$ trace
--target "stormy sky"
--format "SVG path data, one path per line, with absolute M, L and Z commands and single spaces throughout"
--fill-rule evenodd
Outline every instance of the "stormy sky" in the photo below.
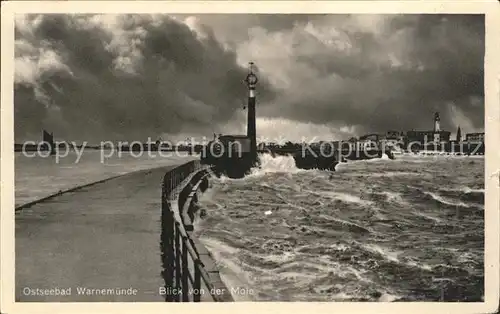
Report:
M 246 133 L 246 87 L 243 81 L 247 72 L 247 62 L 254 61 L 258 67 L 257 134 L 273 141 L 277 139 L 298 140 L 302 138 L 338 139 L 391 130 L 431 129 L 434 111 L 440 111 L 443 128 L 454 133 L 459 124 L 464 132 L 484 131 L 484 15 L 308 15 L 90 15 L 46 14 L 42 15 L 21 15 L 16 18 L 15 67 L 15 142 L 39 138 L 43 128 L 53 132 L 57 139 L 96 142 L 107 140 L 145 140 L 149 137 L 176 140 L 190 136 L 211 137 L 213 133 L 242 134 Z

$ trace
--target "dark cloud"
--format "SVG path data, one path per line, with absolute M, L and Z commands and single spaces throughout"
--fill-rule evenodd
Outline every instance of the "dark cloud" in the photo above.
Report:
M 109 30 L 94 21 L 95 16 L 65 15 L 44 15 L 34 29 L 32 38 L 18 38 L 30 40 L 32 44 L 57 53 L 65 67 L 54 67 L 40 71 L 31 87 L 16 88 L 15 105 L 24 121 L 16 120 L 16 138 L 20 139 L 41 127 L 60 130 L 59 137 L 70 139 L 90 140 L 95 141 L 112 139 L 145 140 L 148 136 L 155 137 L 163 133 L 175 134 L 185 132 L 193 132 L 210 135 L 217 125 L 226 123 L 241 106 L 246 94 L 246 88 L 243 82 L 248 70 L 237 64 L 234 52 L 225 50 L 210 33 L 202 39 L 186 25 L 168 17 L 132 16 L 119 18 L 116 26 Z M 49 98 L 45 107 L 25 95 L 33 95 L 36 88 Z M 57 112 L 62 119 L 58 125 L 47 125 L 43 118 L 50 113 Z M 264 98 L 273 93 L 270 88 L 263 79 L 261 86 Z M 38 110 L 31 111 L 34 106 Z
M 36 69 L 32 80 L 26 79 L 31 72 L 20 66 L 15 71 L 20 77 L 15 86 L 16 139 L 21 139 L 44 127 L 56 130 L 61 137 L 85 140 L 122 139 L 141 139 L 163 133 L 174 134 L 192 133 L 209 135 L 220 127 L 231 125 L 241 116 L 241 108 L 246 96 L 246 88 L 242 81 L 248 70 L 239 65 L 254 60 L 259 68 L 259 117 L 279 118 L 340 128 L 355 126 L 358 132 L 375 132 L 393 129 L 431 128 L 434 111 L 440 111 L 444 127 L 452 131 L 464 118 L 472 129 L 484 128 L 484 16 L 480 15 L 252 15 L 197 15 L 197 16 L 129 15 L 120 16 L 109 23 L 107 16 L 57 15 L 30 16 L 21 23 L 16 24 L 16 58 Z
M 16 84 L 14 90 L 15 99 L 14 114 L 14 120 L 15 134 L 37 133 L 41 133 L 41 129 L 43 126 L 44 121 L 46 117 L 46 110 L 43 103 L 40 102 L 36 97 L 34 88 L 30 85 L 26 84 Z
M 316 79 L 306 82 L 303 90 L 296 89 L 290 95 L 284 96 L 277 108 L 266 108 L 267 114 L 303 121 L 311 121 L 316 123 L 358 125 L 366 132 L 375 132 L 390 129 L 432 128 L 433 111 L 440 111 L 444 127 L 455 132 L 456 122 L 449 112 L 450 105 L 461 111 L 470 121 L 474 127 L 479 129 L 484 127 L 484 106 L 473 105 L 474 100 L 484 102 L 484 17 L 479 15 L 474 16 L 452 15 L 407 15 L 388 18 L 388 23 L 375 31 L 344 28 L 340 25 L 337 29 L 353 46 L 346 50 L 330 47 L 307 32 L 295 34 L 296 41 L 300 42 L 292 51 L 290 58 L 297 64 L 302 64 L 316 72 Z M 392 51 L 399 59 L 400 65 L 393 64 L 388 56 Z M 315 53 L 304 54 L 301 50 L 301 43 L 312 49 Z M 397 41 L 394 34 L 400 34 Z

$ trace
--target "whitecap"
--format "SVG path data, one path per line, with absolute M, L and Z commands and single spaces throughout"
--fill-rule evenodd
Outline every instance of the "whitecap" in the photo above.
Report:
M 444 221 L 441 219 L 436 217 L 420 212 L 413 212 L 414 215 L 417 216 L 425 218 L 429 220 L 431 220 L 437 223 L 441 223 Z
M 457 192 L 461 192 L 466 194 L 473 193 L 484 193 L 485 191 L 485 189 L 479 189 L 471 188 L 467 186 L 463 186 L 465 187 L 455 188 L 441 188 L 442 191 Z
M 430 271 L 433 269 L 432 266 L 429 265 L 425 263 L 419 262 L 421 261 L 410 260 L 405 263 L 409 266 L 419 268 L 423 270 Z
M 306 191 L 308 192 L 326 197 L 327 197 L 338 200 L 348 203 L 355 203 L 363 205 L 369 205 L 373 204 L 373 202 L 366 200 L 362 200 L 360 197 L 353 194 L 339 192 L 329 191 L 320 191 L 316 192 L 312 191 Z
M 247 177 L 249 178 L 262 176 L 269 173 L 283 173 L 292 174 L 305 171 L 305 170 L 297 168 L 295 160 L 292 156 L 281 156 L 279 155 L 274 157 L 270 154 L 259 154 L 260 165 L 251 169 L 251 173 Z
M 443 204 L 454 206 L 459 206 L 467 208 L 471 207 L 470 206 L 462 202 L 455 202 L 444 197 L 431 192 L 426 191 L 424 193 L 430 196 L 435 200 Z
M 486 191 L 483 189 L 473 189 L 469 187 L 465 187 L 461 189 L 461 191 L 467 194 L 470 193 L 483 193 Z
M 374 194 L 382 195 L 386 196 L 386 197 L 388 201 L 392 201 L 402 203 L 404 202 L 402 198 L 401 193 L 394 192 L 390 191 L 385 191 L 381 192 L 375 192 Z
M 401 298 L 403 297 L 398 295 L 387 293 L 382 293 L 378 300 L 380 302 L 392 302 Z
M 400 252 L 397 252 L 391 251 L 387 248 L 382 247 L 376 244 L 363 244 L 362 247 L 366 250 L 370 252 L 379 254 L 380 255 L 386 259 L 390 261 L 396 262 L 400 262 L 399 258 Z

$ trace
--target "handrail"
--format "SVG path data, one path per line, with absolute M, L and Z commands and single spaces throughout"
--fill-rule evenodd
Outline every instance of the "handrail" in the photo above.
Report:
M 193 175 L 192 179 L 195 177 L 202 177 L 207 174 L 207 167 L 201 165 L 200 161 L 191 161 L 169 171 L 165 174 L 162 184 L 162 245 L 163 277 L 165 281 L 165 297 L 166 301 L 182 302 L 190 302 L 188 301 L 200 302 L 202 293 L 208 292 L 214 302 L 223 302 L 223 297 L 215 293 L 214 285 L 211 282 L 210 277 L 204 266 L 196 249 L 193 245 L 192 240 L 185 228 L 179 210 L 173 210 L 172 205 L 178 201 L 180 210 L 186 201 L 190 201 L 189 196 L 182 200 L 180 195 L 177 201 L 177 190 L 186 179 Z M 204 291 L 201 286 L 202 282 L 209 291 Z
M 193 178 L 196 183 L 192 186 L 190 190 L 186 190 L 189 194 L 183 205 L 178 208 L 183 210 L 181 210 L 181 217 L 184 227 L 186 231 L 193 231 L 194 229 L 193 224 L 194 216 L 190 209 L 192 201 L 193 203 L 193 198 L 196 194 L 196 192 L 203 181 L 210 174 L 204 171 L 199 171 Z

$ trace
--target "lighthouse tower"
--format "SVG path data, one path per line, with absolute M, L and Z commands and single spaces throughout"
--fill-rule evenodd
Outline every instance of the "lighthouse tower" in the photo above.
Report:
M 439 112 L 436 112 L 434 116 L 434 142 L 439 142 L 440 140 L 440 134 L 441 130 L 440 127 L 440 119 Z
M 256 99 L 255 90 L 258 79 L 254 72 L 254 63 L 250 61 L 249 66 L 249 72 L 245 80 L 247 84 L 249 92 L 248 97 L 248 105 L 247 128 L 247 135 L 250 140 L 250 151 L 251 157 L 255 163 L 257 159 L 256 129 L 256 108 L 255 110 Z

